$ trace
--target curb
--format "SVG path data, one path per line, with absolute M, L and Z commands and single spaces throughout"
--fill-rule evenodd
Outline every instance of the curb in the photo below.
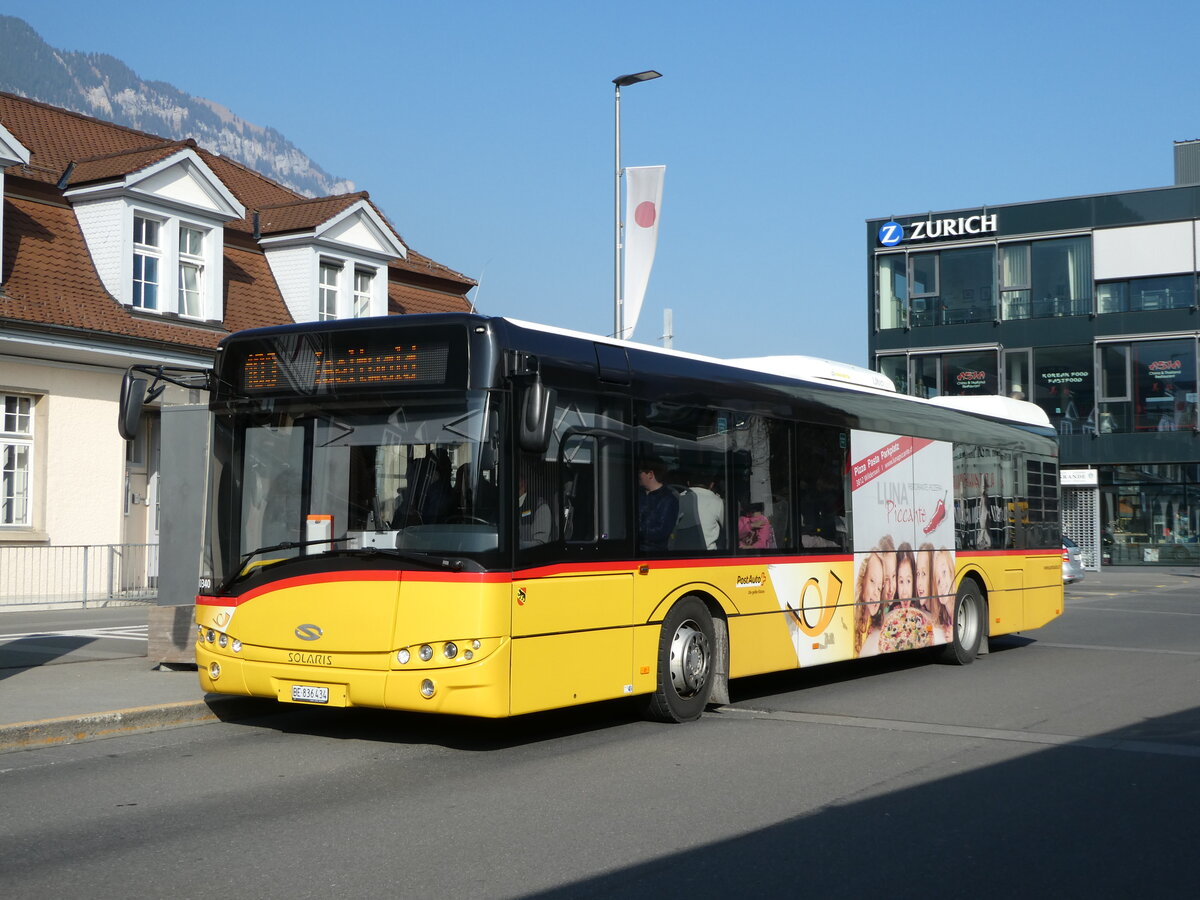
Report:
M 38 720 L 0 726 L 0 753 L 76 743 L 116 736 L 123 736 L 222 721 L 232 721 L 281 711 L 272 708 L 283 704 L 251 698 L 210 696 L 204 699 Z

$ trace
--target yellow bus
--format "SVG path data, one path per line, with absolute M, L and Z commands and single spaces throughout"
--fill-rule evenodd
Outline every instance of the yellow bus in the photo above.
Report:
M 918 650 L 964 665 L 986 650 L 987 637 L 1038 627 L 1062 612 L 1056 441 L 1040 408 L 1007 398 L 935 402 L 899 395 L 878 373 L 800 357 L 724 361 L 497 318 L 455 314 L 328 322 L 241 332 L 222 341 L 212 371 L 193 375 L 135 366 L 123 388 L 123 428 L 130 430 L 150 376 L 208 386 L 212 419 L 210 490 L 196 612 L 196 657 L 203 690 L 312 705 L 357 706 L 498 717 L 636 696 L 652 719 L 683 722 L 728 699 L 728 679 L 904 650 Z

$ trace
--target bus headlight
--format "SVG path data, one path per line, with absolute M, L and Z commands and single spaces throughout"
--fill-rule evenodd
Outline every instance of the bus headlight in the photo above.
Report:
M 433 697 L 435 693 L 435 686 L 433 681 L 429 679 L 424 679 L 421 684 L 420 691 L 424 698 L 429 699 Z
M 240 653 L 242 649 L 242 641 L 238 639 L 234 639 L 232 643 L 231 647 L 234 653 Z
M 214 643 L 216 638 L 216 634 L 214 630 L 208 629 L 206 633 L 205 637 L 208 643 Z
M 421 660 L 427 662 L 431 660 L 433 655 L 433 650 L 431 646 L 427 644 L 423 644 L 419 650 L 419 656 Z
M 220 648 L 224 649 L 228 646 L 229 640 L 228 635 L 221 633 L 218 639 L 218 644 Z
M 403 665 L 408 663 L 411 658 L 411 652 L 406 648 L 404 649 L 400 649 L 397 653 L 397 661 Z
M 443 653 L 446 659 L 454 659 L 458 654 L 458 646 L 453 642 L 445 642 L 443 649 Z

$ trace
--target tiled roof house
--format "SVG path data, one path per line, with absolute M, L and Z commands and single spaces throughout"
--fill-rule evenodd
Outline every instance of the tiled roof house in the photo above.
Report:
M 153 543 L 155 502 L 154 417 L 144 440 L 127 445 L 115 435 L 116 404 L 121 374 L 133 362 L 203 366 L 224 334 L 249 327 L 356 316 L 469 310 L 473 280 L 412 250 L 366 193 L 306 198 L 242 165 L 202 149 L 192 141 L 171 141 L 0 92 L 0 414 L 0 556 L 8 545 Z

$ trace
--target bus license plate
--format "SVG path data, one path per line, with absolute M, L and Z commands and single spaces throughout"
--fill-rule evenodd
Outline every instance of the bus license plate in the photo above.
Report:
M 297 702 L 318 703 L 328 703 L 329 697 L 329 689 L 326 687 L 321 687 L 305 685 L 293 685 L 291 689 L 291 694 L 292 700 Z

